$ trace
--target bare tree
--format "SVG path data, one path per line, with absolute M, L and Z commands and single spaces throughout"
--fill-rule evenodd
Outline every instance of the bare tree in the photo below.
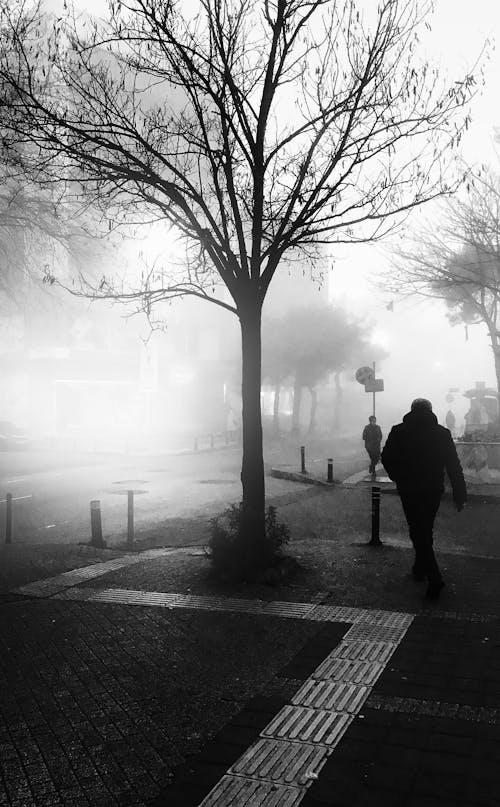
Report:
M 450 323 L 467 325 L 482 324 L 487 328 L 494 359 L 498 391 L 500 396 L 500 178 L 489 171 L 482 171 L 471 176 L 465 193 L 447 202 L 439 225 L 434 217 L 433 225 L 415 233 L 412 239 L 405 238 L 404 246 L 395 247 L 394 270 L 384 281 L 385 287 L 407 294 L 414 294 L 441 299 L 447 304 Z
M 20 174 L 16 166 L 4 164 L 0 182 L 0 299 L 2 307 L 8 311 L 19 310 L 26 311 L 33 305 L 39 306 L 41 291 L 49 292 L 44 282 L 62 264 L 70 264 L 76 271 L 92 267 L 95 275 L 97 264 L 102 263 L 105 255 L 110 255 L 111 240 L 104 237 L 96 240 L 97 218 L 87 205 L 78 204 L 59 188 L 43 188 Z
M 466 105 L 475 91 L 476 77 L 471 73 L 451 82 L 419 55 L 419 31 L 426 25 L 432 3 L 425 0 L 383 0 L 362 12 L 354 0 L 198 0 L 188 4 L 173 0 L 110 0 L 108 19 L 96 24 L 71 12 L 51 24 L 22 0 L 3 0 L 0 91 L 4 145 L 23 143 L 26 164 L 50 180 L 71 179 L 106 203 L 111 225 L 130 216 L 166 220 L 183 239 L 186 255 L 181 278 L 167 266 L 152 270 L 128 290 L 103 278 L 94 295 L 139 301 L 147 312 L 158 301 L 189 294 L 221 306 L 239 316 L 242 337 L 243 509 L 249 537 L 256 546 L 263 539 L 265 498 L 260 400 L 261 374 L 261 309 L 267 290 L 279 263 L 296 257 L 319 260 L 321 245 L 380 239 L 403 213 L 456 186 L 447 168 L 453 148 L 470 119 Z

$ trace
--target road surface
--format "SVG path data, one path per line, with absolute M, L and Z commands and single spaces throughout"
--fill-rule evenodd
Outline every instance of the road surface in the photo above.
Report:
M 13 542 L 18 543 L 75 543 L 90 540 L 90 500 L 101 501 L 103 534 L 108 544 L 124 542 L 127 528 L 127 490 L 134 490 L 134 520 L 138 531 L 165 519 L 199 517 L 210 518 L 232 503 L 241 500 L 240 466 L 241 454 L 238 448 L 173 455 L 133 456 L 51 454 L 47 452 L 0 452 L 0 542 L 5 540 L 5 496 L 9 491 L 13 498 Z M 296 483 L 266 476 L 266 492 L 268 497 L 296 491 Z

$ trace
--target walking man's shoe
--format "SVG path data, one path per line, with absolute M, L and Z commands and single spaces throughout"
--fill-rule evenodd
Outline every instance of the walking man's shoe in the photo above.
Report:
M 442 589 L 445 585 L 444 581 L 440 581 L 436 582 L 430 582 L 427 590 L 425 595 L 427 599 L 437 600 L 439 596 Z

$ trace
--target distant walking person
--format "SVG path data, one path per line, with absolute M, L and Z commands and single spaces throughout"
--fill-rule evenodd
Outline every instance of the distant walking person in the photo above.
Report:
M 446 426 L 451 433 L 452 437 L 454 436 L 455 430 L 456 419 L 453 412 L 450 408 L 446 413 L 445 420 Z
M 444 584 L 433 550 L 433 525 L 444 489 L 444 471 L 446 471 L 451 483 L 454 502 L 458 511 L 462 510 L 466 497 L 466 489 L 461 465 L 449 430 L 439 424 L 432 410 L 432 404 L 427 399 L 417 398 L 411 403 L 411 411 L 404 416 L 403 422 L 392 428 L 382 452 L 382 462 L 390 478 L 395 481 L 409 528 L 409 534 L 415 550 L 415 558 L 412 573 L 415 580 L 428 580 L 427 598 L 437 599 Z
M 369 473 L 375 474 L 376 470 L 376 466 L 380 460 L 382 435 L 381 429 L 376 422 L 376 417 L 372 415 L 369 418 L 369 422 L 364 428 L 362 438 L 364 441 L 366 450 L 370 458 L 370 462 Z

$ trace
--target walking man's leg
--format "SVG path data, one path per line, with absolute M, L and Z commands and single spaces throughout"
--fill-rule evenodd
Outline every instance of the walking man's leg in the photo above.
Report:
M 370 462 L 369 473 L 375 474 L 376 470 L 376 466 L 380 459 L 380 453 L 376 450 L 370 450 L 369 453 L 370 458 Z
M 433 529 L 434 521 L 440 502 L 440 494 L 430 491 L 400 491 L 401 501 L 409 529 L 409 535 L 415 550 L 415 559 L 412 572 L 415 579 L 420 580 L 427 578 L 429 585 L 428 595 L 433 596 L 435 591 L 439 592 L 443 585 L 441 574 L 433 551 Z
M 429 587 L 427 592 L 427 596 L 434 597 L 438 596 L 439 592 L 444 585 L 441 573 L 434 553 L 433 544 L 433 529 L 435 517 L 439 508 L 441 495 L 433 492 L 427 494 L 423 498 L 421 510 L 421 529 L 420 534 L 421 548 L 421 553 L 424 563 L 425 573 L 429 583 Z

